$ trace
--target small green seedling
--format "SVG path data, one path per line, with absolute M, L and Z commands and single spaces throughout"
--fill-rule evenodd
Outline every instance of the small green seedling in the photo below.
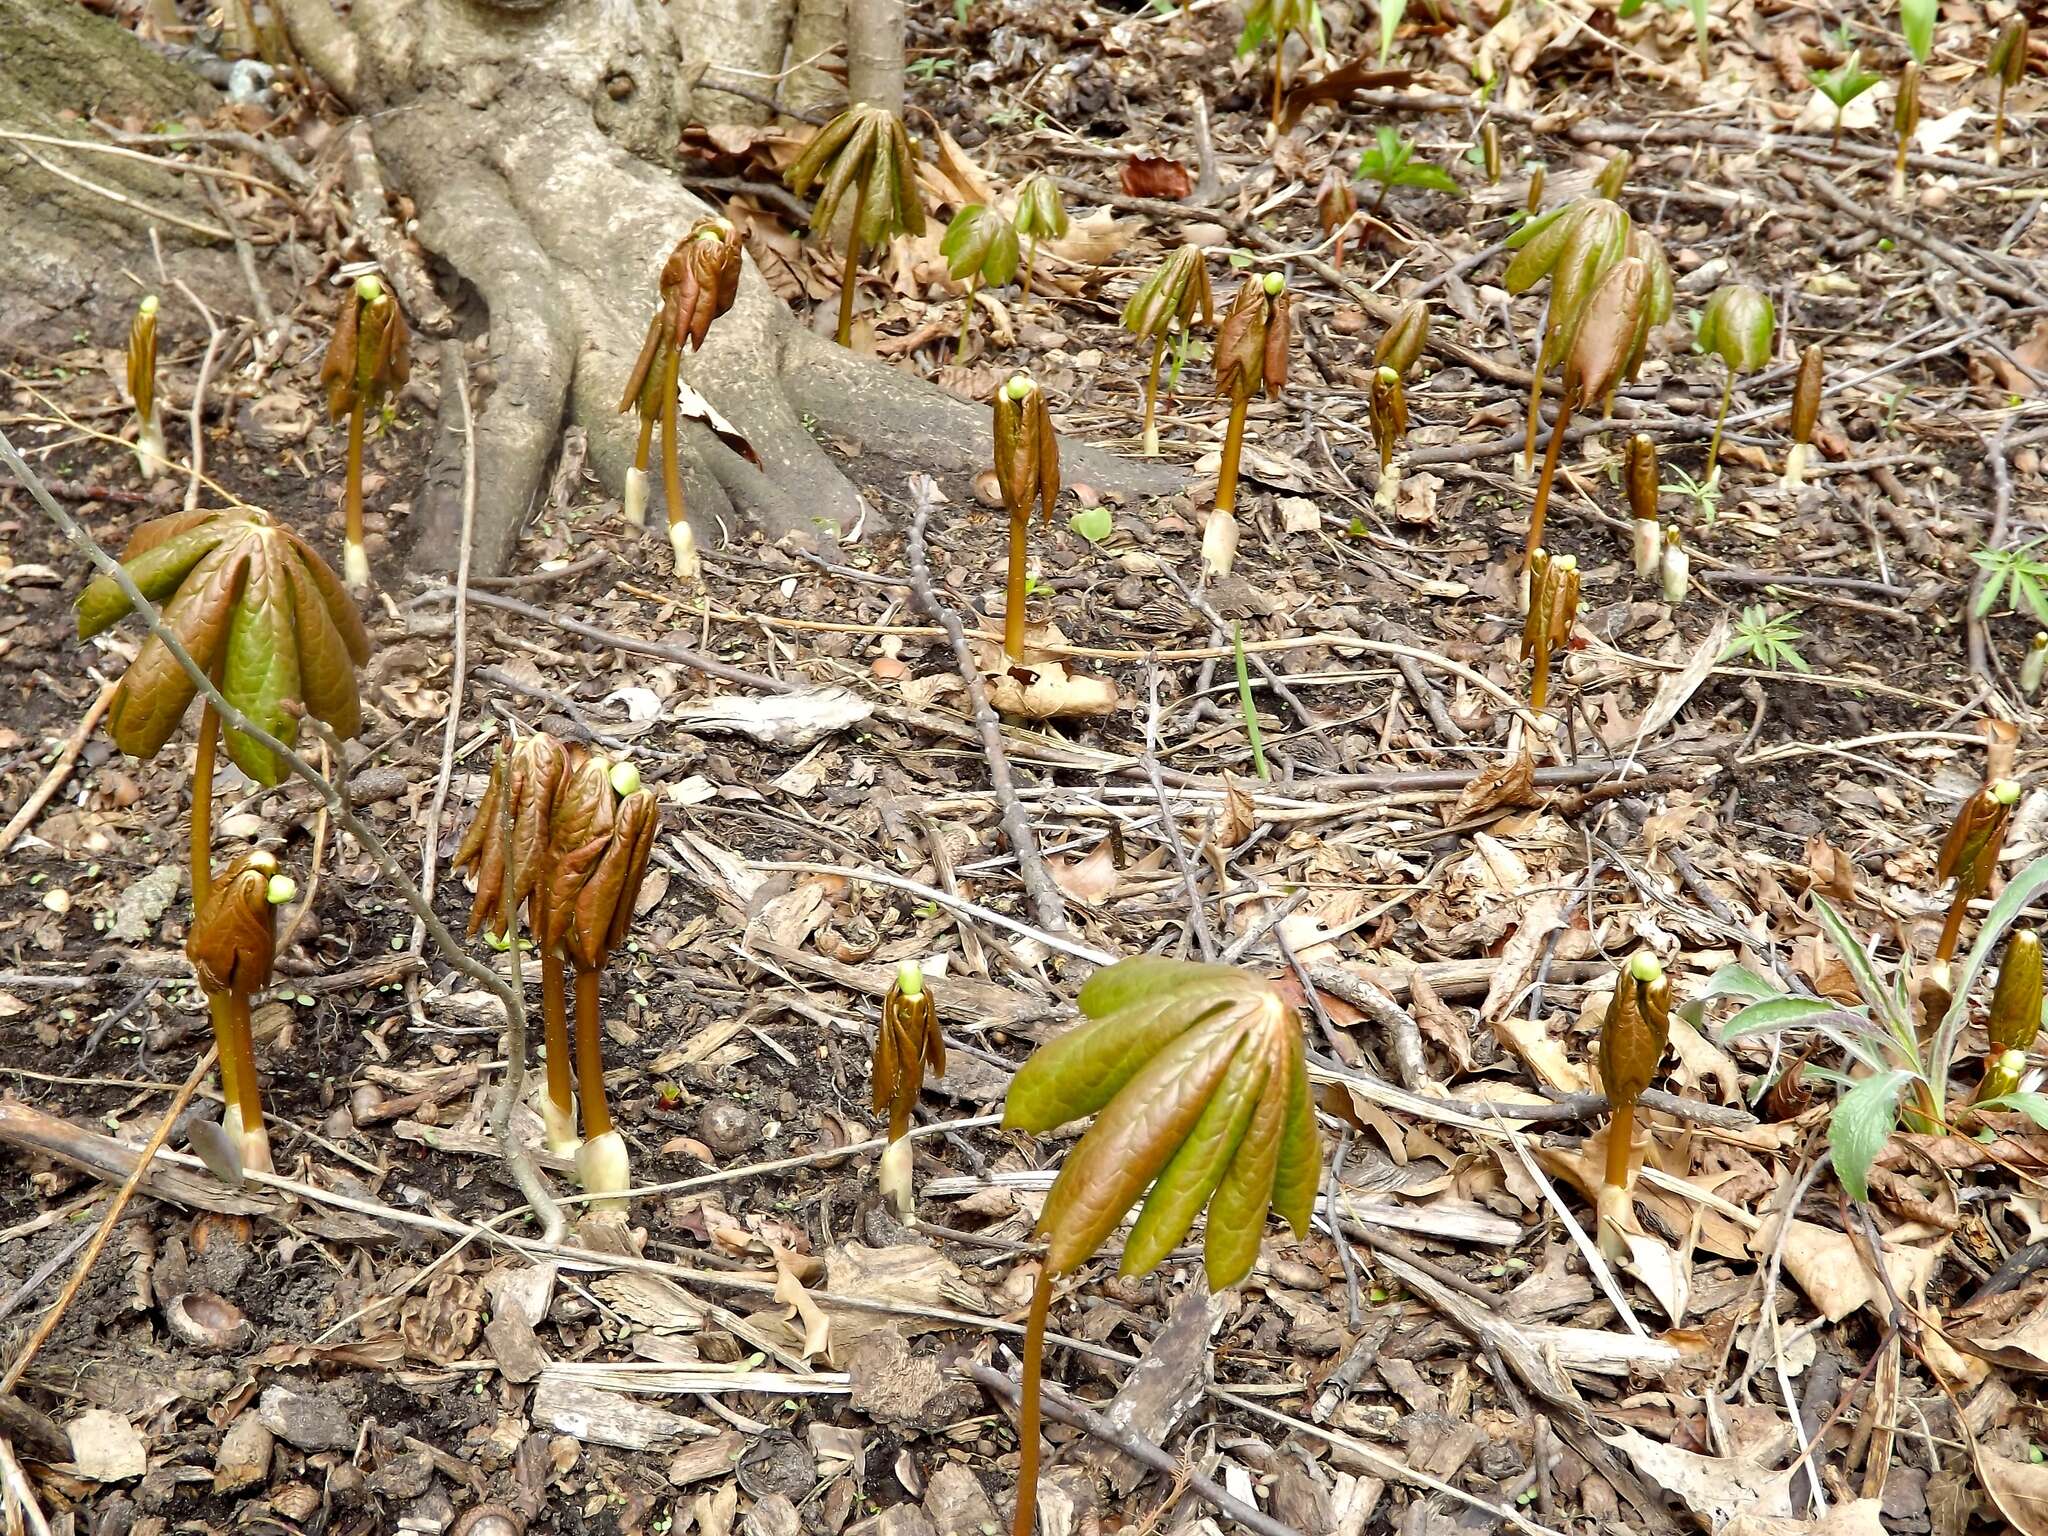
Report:
M 1382 125 L 1376 131 L 1374 144 L 1363 153 L 1354 174 L 1354 180 L 1376 182 L 1380 188 L 1373 205 L 1375 213 L 1382 207 L 1389 192 L 1398 187 L 1411 187 L 1444 192 L 1454 196 L 1463 196 L 1463 190 L 1451 175 L 1436 164 L 1416 159 L 1417 145 L 1390 127 Z
M 1698 343 L 1701 351 L 1720 356 L 1726 367 L 1726 379 L 1706 465 L 1706 483 L 1715 483 L 1718 473 L 1718 454 L 1737 376 L 1762 369 L 1770 361 L 1776 319 L 1769 299 L 1750 284 L 1733 284 L 1718 288 L 1707 303 L 1698 331 Z
M 1769 614 L 1762 604 L 1754 604 L 1744 608 L 1718 661 L 1721 665 L 1749 657 L 1773 672 L 1787 667 L 1796 672 L 1805 673 L 1811 669 L 1797 648 L 1797 642 L 1804 638 L 1804 632 L 1797 628 L 1788 616 Z
M 1811 83 L 1835 106 L 1831 148 L 1839 149 L 1844 113 L 1849 104 L 1879 83 L 1881 76 L 1863 67 L 1860 49 L 1856 49 L 1833 71 L 1810 71 Z

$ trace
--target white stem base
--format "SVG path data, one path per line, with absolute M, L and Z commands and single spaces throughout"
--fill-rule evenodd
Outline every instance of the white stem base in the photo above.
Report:
M 549 1153 L 561 1157 L 574 1157 L 581 1145 L 581 1139 L 577 1136 L 574 1108 L 564 1110 L 556 1105 L 542 1083 L 536 1106 L 543 1124 L 544 1143 Z
M 252 1130 L 245 1127 L 239 1106 L 229 1106 L 223 1114 L 222 1129 L 237 1155 L 243 1172 L 275 1172 L 266 1127 L 260 1123 Z
M 1689 576 L 1690 556 L 1683 548 L 1666 548 L 1661 559 L 1661 579 L 1663 600 L 1668 604 L 1675 607 L 1683 602 L 1689 589 Z
M 913 1158 L 911 1140 L 906 1136 L 890 1141 L 880 1157 L 877 1172 L 878 1187 L 900 1220 L 908 1221 L 914 1212 Z
M 678 581 L 696 581 L 701 573 L 701 561 L 691 525 L 685 520 L 669 524 L 669 538 L 675 559 L 675 575 Z
M 1794 443 L 1788 450 L 1784 472 L 1779 483 L 1781 489 L 1795 491 L 1802 487 L 1805 481 L 1805 469 L 1809 456 L 1809 445 L 1805 443 Z
M 623 514 L 628 524 L 636 528 L 644 528 L 649 497 L 649 476 L 647 471 L 636 467 L 629 467 L 626 476 L 623 501 Z
M 154 412 L 142 420 L 135 446 L 135 454 L 140 472 L 144 481 L 151 481 L 168 470 L 169 464 L 160 416 Z
M 587 1194 L 605 1196 L 620 1194 L 631 1186 L 629 1152 L 621 1134 L 615 1130 L 585 1141 L 576 1149 L 575 1158 L 578 1181 Z M 598 1199 L 589 1202 L 591 1210 L 602 1212 L 622 1212 L 627 1208 L 624 1199 Z
M 1401 458 L 1397 455 L 1389 461 L 1387 468 L 1382 472 L 1374 497 L 1374 505 L 1380 512 L 1394 512 L 1398 504 L 1402 475 Z
M 343 554 L 344 572 L 344 582 L 351 590 L 364 590 L 370 586 L 370 570 L 365 549 L 360 543 L 345 542 Z
M 1218 510 L 1210 511 L 1204 524 L 1201 547 L 1202 573 L 1204 577 L 1224 577 L 1231 573 L 1239 537 L 1239 529 L 1234 513 Z
M 1144 430 L 1142 452 L 1145 457 L 1158 457 L 1160 440 L 1157 426 L 1153 423 Z
M 1619 1264 L 1628 1261 L 1630 1251 L 1626 1233 L 1633 1219 L 1632 1204 L 1627 1189 L 1602 1185 L 1597 1204 L 1598 1245 L 1602 1254 L 1610 1263 Z
M 1657 575 L 1661 564 L 1664 545 L 1660 524 L 1654 519 L 1632 519 L 1632 549 L 1634 569 L 1638 578 L 1647 580 Z

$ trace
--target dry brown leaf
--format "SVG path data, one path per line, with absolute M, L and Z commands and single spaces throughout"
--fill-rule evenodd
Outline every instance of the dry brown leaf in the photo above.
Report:
M 1973 1440 L 1971 1445 L 1973 1459 L 1980 1481 L 2000 1513 L 2021 1536 L 2048 1536 L 2048 1465 L 2016 1462 L 1990 1454 Z
M 1487 766 L 1465 787 L 1446 815 L 1446 825 L 1463 825 L 1497 810 L 1536 804 L 1534 789 L 1534 761 L 1525 739 L 1519 752 L 1512 758 Z
M 1882 1499 L 1869 1498 L 1832 1506 L 1826 1514 L 1812 1520 L 1758 1516 L 1738 1516 L 1721 1531 L 1720 1536 L 1885 1536 L 1885 1528 L 1880 1517 Z
M 1783 1269 L 1830 1322 L 1838 1322 L 1866 1304 L 1882 1312 L 1890 1303 L 1867 1268 L 1855 1240 L 1845 1233 L 1819 1224 L 1793 1220 L 1787 1232 L 1782 1253 Z M 1904 1296 L 1922 1292 L 1942 1249 L 1941 1242 L 1919 1247 L 1900 1239 L 1904 1227 L 1887 1238 L 1886 1265 L 1894 1287 Z M 1768 1258 L 1776 1238 L 1778 1218 L 1772 1218 L 1750 1237 L 1751 1252 L 1761 1261 Z
M 1077 859 L 1049 858 L 1045 860 L 1048 872 L 1057 888 L 1071 900 L 1087 905 L 1097 904 L 1115 893 L 1119 880 L 1109 840 L 1105 838 L 1084 857 Z
M 1789 1491 L 1791 1472 L 1773 1470 L 1758 1461 L 1743 1457 L 1716 1457 L 1698 1454 L 1654 1441 L 1632 1429 L 1623 1428 L 1616 1436 L 1602 1436 L 1635 1469 L 1677 1499 L 1711 1530 L 1721 1530 L 1739 1516 L 1789 1517 L 1791 1510 Z
M 1557 1092 L 1576 1093 L 1593 1091 L 1591 1076 L 1583 1066 L 1573 1060 L 1562 1044 L 1551 1036 L 1544 1022 L 1518 1014 L 1493 1020 L 1492 1028 L 1497 1039 L 1525 1065 L 1540 1084 Z
M 1067 234 L 1042 246 L 1043 252 L 1079 267 L 1092 268 L 1106 264 L 1126 247 L 1142 227 L 1142 221 L 1135 219 L 1117 220 L 1110 209 L 1104 208 L 1084 217 L 1071 220 Z
M 1945 1330 L 1951 1342 L 1970 1353 L 2001 1366 L 2033 1373 L 2048 1373 L 2048 1277 L 2036 1272 L 2024 1286 L 1974 1305 L 1964 1314 L 1952 1317 Z
M 1493 974 L 1480 1012 L 1483 1022 L 1497 1020 L 1515 1002 L 1530 979 L 1547 944 L 1558 929 L 1563 908 L 1563 897 L 1545 892 L 1530 899 L 1522 906 L 1516 931 L 1508 938 Z
M 1122 192 L 1129 197 L 1178 201 L 1188 196 L 1192 188 L 1191 178 L 1185 166 L 1175 159 L 1132 154 L 1123 166 L 1120 177 Z
M 827 1355 L 831 1339 L 831 1322 L 816 1300 L 806 1290 L 794 1269 L 791 1255 L 779 1249 L 775 1253 L 777 1279 L 773 1294 L 775 1299 L 792 1308 L 791 1321 L 801 1320 L 803 1332 L 802 1354 L 806 1360 Z

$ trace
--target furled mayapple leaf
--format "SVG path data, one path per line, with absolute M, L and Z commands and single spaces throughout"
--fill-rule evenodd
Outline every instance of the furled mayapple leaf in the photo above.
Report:
M 1369 393 L 1369 420 L 1375 441 L 1381 473 L 1385 474 L 1408 429 L 1408 409 L 1399 373 L 1394 366 L 1382 365 L 1376 370 Z
M 1345 227 L 1356 213 L 1357 198 L 1350 180 L 1334 162 L 1319 184 L 1315 195 L 1320 227 L 1327 237 Z
M 507 936 L 513 917 L 544 877 L 555 798 L 569 766 L 568 750 L 552 736 L 537 732 L 494 759 L 490 781 L 453 860 L 454 869 L 473 868 L 476 886 L 468 928 L 470 936 L 486 928 L 502 940 Z
M 1639 374 L 1653 333 L 1671 318 L 1675 302 L 1675 282 L 1664 247 L 1653 235 L 1638 227 L 1631 230 L 1627 247 L 1628 256 L 1642 260 L 1645 268 L 1645 288 L 1640 320 L 1623 369 L 1623 379 L 1632 383 Z
M 1060 189 L 1048 174 L 1038 172 L 1027 177 L 1017 189 L 1013 228 L 1019 236 L 1035 240 L 1062 239 L 1070 229 L 1070 218 Z
M 1005 284 L 1015 276 L 1021 256 L 1016 227 L 997 208 L 976 202 L 962 207 L 950 222 L 941 242 L 941 253 L 951 277 L 957 281 L 977 280 L 989 284 Z
M 2019 84 L 2024 74 L 2029 46 L 2029 23 L 2023 10 L 2009 17 L 2002 26 L 1988 53 L 1985 74 L 2000 81 L 2009 88 Z
M 1213 294 L 1207 272 L 1203 248 L 1183 245 L 1172 252 L 1135 292 L 1122 313 L 1122 325 L 1136 336 L 1155 340 L 1166 336 L 1175 322 L 1186 328 L 1199 315 L 1204 323 L 1213 323 Z
M 1634 959 L 1620 973 L 1599 1034 L 1598 1063 L 1604 1090 L 1612 1104 L 1633 1104 L 1654 1078 L 1669 1039 L 1669 981 L 1653 957 L 1643 951 L 1640 964 Z
M 2043 967 L 2042 946 L 2038 933 L 2032 929 L 2016 929 L 2008 940 L 1992 999 L 1987 1028 L 1992 1053 L 2030 1050 L 2040 1029 L 2043 998 Z
M 1802 353 L 1795 384 L 1789 424 L 1793 442 L 1802 445 L 1809 443 L 1815 426 L 1823 390 L 1824 372 L 1824 358 L 1821 343 L 1815 342 L 1808 345 Z
M 1565 364 L 1565 382 L 1568 399 L 1587 402 L 1599 400 L 1618 384 L 1642 324 L 1648 284 L 1647 266 L 1640 258 L 1630 257 L 1613 266 L 1587 301 Z
M 812 229 L 822 232 L 831 228 L 841 201 L 848 191 L 864 187 L 859 228 L 852 235 L 861 246 L 878 246 L 899 233 L 915 237 L 924 233 L 925 219 L 915 180 L 915 159 L 901 121 L 882 107 L 860 104 L 848 108 L 819 131 L 785 173 L 785 183 L 796 196 L 806 195 L 814 185 L 823 184 L 813 207 Z
M 1548 368 L 1564 358 L 1571 349 L 1592 297 L 1613 268 L 1626 255 L 1630 225 L 1628 215 L 1613 203 L 1598 199 L 1587 202 L 1581 215 L 1572 222 L 1551 271 L 1551 292 L 1546 312 L 1542 350 L 1542 364 Z
M 2018 782 L 2004 778 L 1982 787 L 1960 806 L 1937 860 L 1937 881 L 1957 880 L 1961 887 L 1977 894 L 1988 885 L 1999 856 L 2013 805 L 2018 801 Z
M 946 1070 L 945 1047 L 931 991 L 918 965 L 905 964 L 886 994 L 872 1062 L 872 1105 L 876 1113 L 888 1111 L 890 1140 L 900 1139 L 909 1128 L 909 1121 L 927 1072 L 940 1077 Z
M 1248 276 L 1224 318 L 1214 348 L 1214 369 L 1217 392 L 1225 396 L 1248 395 L 1262 385 L 1269 398 L 1285 383 L 1291 339 L 1291 297 L 1278 273 Z
M 571 760 L 556 795 L 550 823 L 548 853 L 543 875 L 546 887 L 541 905 L 546 917 L 544 932 L 538 936 L 544 950 L 564 944 L 579 892 L 609 848 L 616 816 L 616 797 L 609 781 L 609 763 L 605 758 L 572 750 Z
M 1528 662 L 1541 652 L 1552 652 L 1567 646 L 1576 623 L 1580 592 L 1580 578 L 1575 557 L 1568 555 L 1553 556 L 1540 547 L 1531 555 L 1529 579 L 1530 595 L 1519 652 L 1521 661 Z
M 1376 367 L 1389 367 L 1404 378 L 1415 365 L 1427 343 L 1431 327 L 1430 311 L 1425 300 L 1417 299 L 1405 303 L 1381 337 L 1375 349 L 1374 362 Z
M 586 969 L 601 969 L 612 950 L 622 943 L 632 918 L 659 823 L 659 804 L 652 790 L 641 789 L 620 799 L 599 857 L 577 891 L 566 933 L 567 948 L 574 959 Z
M 249 994 L 269 985 L 275 956 L 277 904 L 270 899 L 272 881 L 279 869 L 274 855 L 258 849 L 236 857 L 214 881 L 198 906 L 187 940 L 187 955 L 204 986 L 211 991 Z
M 1623 479 L 1632 519 L 1656 523 L 1659 514 L 1660 492 L 1660 473 L 1658 453 L 1654 441 L 1643 433 L 1634 433 L 1628 440 L 1624 449 Z
M 1013 518 L 1028 518 L 1034 500 L 1040 507 L 1042 520 L 1049 520 L 1061 489 L 1061 470 L 1057 437 L 1042 390 L 1027 375 L 1014 375 L 996 390 L 992 403 L 996 476 L 1007 507 Z
M 1237 1282 L 1252 1266 L 1270 1206 L 1299 1234 L 1305 1234 L 1319 1174 L 1319 1156 L 1298 1018 L 1272 986 L 1233 968 L 1143 957 L 1113 965 L 1091 978 L 1078 999 L 1086 1022 L 1034 1054 L 1014 1078 L 1005 1109 L 1006 1127 L 1040 1132 L 1092 1113 L 1096 1121 L 1068 1155 L 1037 1223 L 1052 1274 L 1069 1273 L 1092 1255 L 1149 1186 L 1151 1192 L 1123 1252 L 1123 1273 L 1146 1273 L 1183 1239 L 1197 1214 L 1208 1208 L 1204 1253 L 1208 1281 L 1217 1290 Z
M 131 325 L 126 368 L 128 391 L 139 418 L 146 422 L 153 416 L 155 407 L 154 393 L 157 358 L 157 328 L 160 303 L 156 295 L 150 294 L 142 299 Z
M 1698 344 L 1703 352 L 1718 355 L 1734 373 L 1750 373 L 1765 367 L 1771 355 L 1775 321 L 1771 301 L 1756 288 L 1741 283 L 1719 287 L 1709 298 L 1698 329 Z
M 338 420 L 358 409 L 376 411 L 387 396 L 403 387 L 410 375 L 409 331 L 394 299 L 374 276 L 359 277 L 344 299 L 321 367 L 320 381 L 326 392 L 330 419 Z
M 296 739 L 299 721 L 290 705 L 301 705 L 345 739 L 356 734 L 361 718 L 355 671 L 369 659 L 368 638 L 356 608 L 322 558 L 297 535 L 260 512 L 235 508 L 178 514 L 141 525 L 124 551 L 123 565 L 203 671 L 214 677 L 226 698 L 255 724 L 289 745 Z M 108 712 L 109 733 L 122 751 L 141 758 L 153 757 L 176 728 L 198 690 L 163 642 L 152 635 L 124 675 Z M 91 581 L 76 602 L 79 637 L 89 639 L 129 613 L 128 599 L 110 575 Z M 266 787 L 282 782 L 284 767 L 270 751 L 236 730 L 225 734 L 229 753 L 248 776 Z

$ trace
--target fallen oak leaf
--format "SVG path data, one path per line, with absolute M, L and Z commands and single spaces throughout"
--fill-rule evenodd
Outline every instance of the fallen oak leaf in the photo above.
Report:
M 1125 163 L 1120 174 L 1120 183 L 1123 193 L 1129 197 L 1176 201 L 1184 200 L 1192 191 L 1192 181 L 1185 166 L 1172 158 L 1133 154 Z

